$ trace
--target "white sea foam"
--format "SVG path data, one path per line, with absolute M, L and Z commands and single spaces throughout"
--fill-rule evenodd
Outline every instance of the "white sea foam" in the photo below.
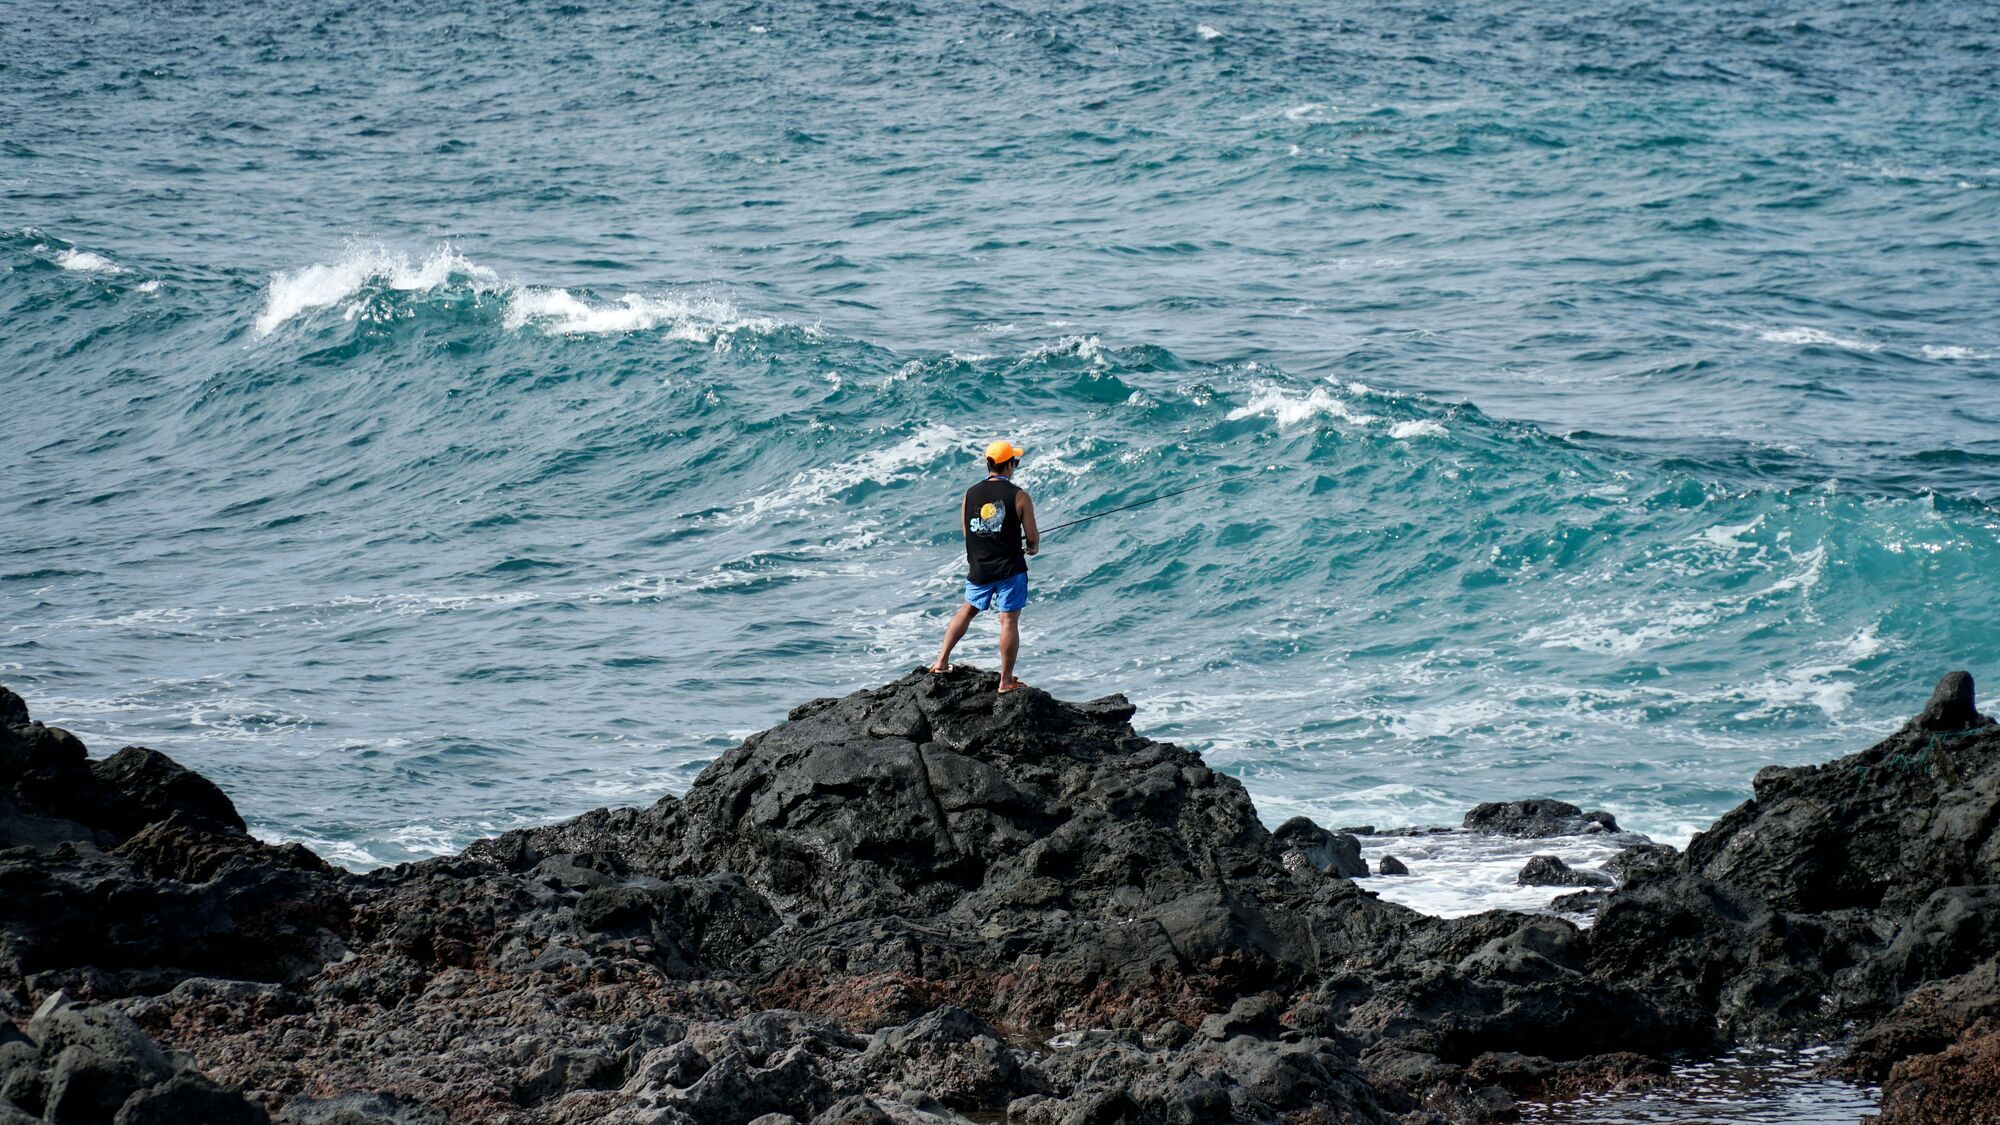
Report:
M 1421 835 L 1360 837 L 1363 857 L 1373 870 L 1384 855 L 1393 855 L 1409 867 L 1409 875 L 1371 877 L 1359 884 L 1386 899 L 1435 916 L 1458 917 L 1498 908 L 1529 912 L 1548 911 L 1553 899 L 1574 892 L 1575 888 L 1520 886 L 1515 880 L 1522 867 L 1535 855 L 1554 854 L 1574 869 L 1594 869 L 1638 838 L 1623 833 L 1528 840 L 1455 831 Z
M 1735 551 L 1753 548 L 1755 544 L 1743 541 L 1740 537 L 1757 529 L 1764 521 L 1764 516 L 1760 514 L 1747 523 L 1729 526 L 1720 526 L 1706 529 L 1690 537 L 1691 539 L 1724 549 Z
M 1511 713 L 1508 707 L 1489 699 L 1473 699 L 1439 704 L 1433 707 L 1412 709 L 1395 714 L 1387 723 L 1389 730 L 1399 738 L 1443 738 L 1470 728 L 1486 725 Z
M 962 457 L 970 464 L 977 446 L 953 426 L 929 425 L 886 448 L 870 451 L 835 464 L 815 467 L 797 473 L 782 486 L 741 503 L 719 519 L 724 525 L 743 525 L 816 509 L 826 504 L 833 493 L 863 481 L 884 484 L 898 476 L 930 465 L 945 457 Z
M 1389 429 L 1389 434 L 1392 438 L 1404 440 L 1419 437 L 1441 437 L 1448 436 L 1448 430 L 1441 424 L 1432 420 L 1414 420 L 1395 423 Z
M 275 732 L 288 733 L 313 726 L 311 720 L 305 715 L 271 709 L 249 700 L 227 697 L 216 697 L 194 702 L 183 719 L 187 724 L 203 730 L 205 738 L 248 741 L 264 738 Z
M 90 251 L 73 248 L 66 248 L 56 253 L 51 260 L 62 269 L 77 272 L 119 274 L 127 271 L 104 256 Z
M 273 273 L 266 290 L 265 306 L 254 322 L 257 333 L 267 335 L 300 314 L 345 303 L 371 286 L 401 291 L 427 291 L 439 288 L 458 275 L 477 290 L 497 288 L 500 280 L 493 271 L 466 260 L 448 245 L 440 245 L 419 263 L 378 244 L 354 243 L 335 262 L 315 264 L 295 271 Z M 354 316 L 360 307 L 350 303 L 345 315 Z
M 1734 716 L 1739 721 L 1752 721 L 1769 717 L 1782 711 L 1804 705 L 1815 707 L 1830 718 L 1837 716 L 1850 705 L 1854 684 L 1834 677 L 1853 670 L 1843 664 L 1826 663 L 1802 666 L 1767 677 L 1743 690 L 1745 696 L 1755 704 Z
M 715 296 L 665 294 L 654 296 L 627 294 L 605 303 L 593 304 L 561 288 L 521 288 L 510 293 L 504 323 L 510 330 L 531 326 L 553 335 L 586 334 L 618 334 L 666 328 L 667 337 L 705 343 L 740 330 L 767 332 L 780 326 L 776 319 L 744 317 L 732 302 Z
M 1050 344 L 1038 346 L 1027 352 L 1023 358 L 1032 361 L 1059 356 L 1070 355 L 1091 361 L 1095 365 L 1101 365 L 1107 362 L 1103 354 L 1103 346 L 1098 335 L 1067 335 Z
M 1582 615 L 1551 624 L 1532 627 L 1520 637 L 1523 644 L 1538 644 L 1543 649 L 1571 648 L 1578 651 L 1610 655 L 1631 655 L 1660 642 L 1680 638 L 1690 630 L 1709 624 L 1714 620 L 1712 613 L 1682 612 L 1668 615 L 1658 620 L 1632 622 Z
M 1329 260 L 1309 267 L 1310 272 L 1344 272 L 1362 269 L 1377 268 L 1396 268 L 1410 264 L 1408 259 L 1396 257 L 1379 256 L 1375 257 L 1342 257 Z
M 1857 673 L 1859 663 L 1881 652 L 1888 644 L 1879 636 L 1877 624 L 1869 624 L 1838 643 L 1821 647 L 1831 650 L 1824 659 L 1770 675 L 1741 690 L 1740 697 L 1753 705 L 1736 715 L 1739 720 L 1763 719 L 1789 709 L 1805 706 L 1815 707 L 1829 718 L 1836 718 L 1850 706 L 1855 684 L 1851 677 Z
M 157 279 L 152 279 L 144 282 L 136 287 L 136 292 L 149 295 L 157 293 L 161 287 L 161 282 Z
M 1220 30 L 1206 23 L 1198 24 L 1197 33 L 1202 40 L 1213 40 L 1222 37 L 1224 33 Z
M 250 830 L 251 836 L 273 845 L 299 843 L 323 858 L 353 870 L 363 871 L 383 866 L 383 861 L 357 843 L 306 833 L 273 832 L 253 825 Z
M 1775 327 L 1762 327 L 1750 325 L 1734 325 L 1741 329 L 1755 332 L 1760 339 L 1767 342 L 1797 346 L 1825 346 L 1866 353 L 1874 353 L 1882 350 L 1882 344 L 1856 338 L 1840 336 L 1826 330 L 1809 326 Z
M 417 854 L 437 856 L 450 855 L 459 850 L 459 843 L 453 833 L 448 830 L 427 824 L 414 824 L 395 830 L 388 835 L 389 841 Z
M 1231 411 L 1226 418 L 1233 421 L 1260 415 L 1271 416 L 1282 428 L 1294 425 L 1322 416 L 1356 425 L 1368 425 L 1380 420 L 1376 416 L 1352 411 L 1347 403 L 1324 388 L 1315 387 L 1303 394 L 1270 384 L 1254 386 L 1249 402 Z
M 1817 586 L 1823 576 L 1826 558 L 1826 553 L 1823 547 L 1816 546 L 1804 554 L 1796 557 L 1798 561 L 1804 564 L 1801 569 L 1778 580 L 1769 586 L 1746 597 L 1745 602 L 1767 596 L 1801 590 L 1809 590 Z
M 1942 361 L 2000 359 L 2000 352 L 1987 352 L 1960 345 L 1922 345 L 1921 351 L 1925 358 Z

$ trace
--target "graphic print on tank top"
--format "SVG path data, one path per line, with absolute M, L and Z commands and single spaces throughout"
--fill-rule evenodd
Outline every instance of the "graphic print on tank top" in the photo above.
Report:
M 971 516 L 968 522 L 970 530 L 975 534 L 986 536 L 997 536 L 1005 524 L 1005 510 L 995 503 L 988 501 L 982 505 L 979 511 Z

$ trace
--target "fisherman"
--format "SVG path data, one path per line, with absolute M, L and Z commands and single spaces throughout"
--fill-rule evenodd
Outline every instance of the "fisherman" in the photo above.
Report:
M 960 504 L 959 527 L 964 535 L 968 565 L 963 602 L 949 623 L 932 673 L 948 670 L 950 654 L 977 614 L 990 607 L 997 612 L 1000 625 L 999 649 L 1001 662 L 998 691 L 1005 694 L 1023 686 L 1013 673 L 1019 646 L 1018 615 L 1028 600 L 1028 556 L 1038 554 L 1040 538 L 1029 493 L 1010 480 L 1025 451 L 1006 440 L 997 440 L 985 448 L 987 478 L 967 490 Z

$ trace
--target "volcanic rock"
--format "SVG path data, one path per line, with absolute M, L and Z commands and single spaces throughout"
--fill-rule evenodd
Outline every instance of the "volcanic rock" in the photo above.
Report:
M 1911 724 L 1915 729 L 1936 732 L 1957 732 L 1994 725 L 1994 720 L 1979 713 L 1976 708 L 1974 680 L 1970 673 L 1961 670 L 1949 673 L 1940 680 L 1923 709 Z
M 2000 1120 L 2000 1023 L 1985 1020 L 1967 1029 L 1957 1040 L 1939 1052 L 1912 1057 L 1897 1063 L 1884 1083 L 1881 1113 L 1874 1120 L 1881 1125 L 1987 1125 Z
M 1679 867 L 1680 852 L 1672 846 L 1654 843 L 1643 843 L 1628 846 L 1604 862 L 1603 869 L 1613 875 L 1625 886 L 1674 875 Z
M 1306 866 L 1345 878 L 1363 877 L 1368 874 L 1367 864 L 1361 858 L 1359 840 L 1352 834 L 1331 832 L 1316 825 L 1308 818 L 1300 816 L 1289 820 L 1272 833 L 1273 844 L 1288 869 L 1299 870 Z
M 1586 813 L 1577 806 L 1562 801 L 1547 799 L 1532 799 L 1507 802 L 1483 802 L 1465 815 L 1462 828 L 1484 833 L 1534 839 L 1571 835 L 1618 832 L 1619 828 L 1611 814 L 1600 810 Z
M 1562 886 L 1581 887 L 1610 886 L 1615 881 L 1609 876 L 1598 872 L 1573 870 L 1558 856 L 1545 854 L 1532 857 L 1517 875 L 1516 883 L 1526 886 Z
M 1376 874 L 1384 876 L 1400 876 L 1409 874 L 1409 867 L 1393 855 L 1386 854 L 1377 859 Z
M 1487 1121 L 1511 1115 L 1513 1095 L 1560 1096 L 1655 1079 L 1667 1059 L 1715 1048 L 1730 1036 L 1825 1039 L 1858 1025 L 1850 1067 L 1891 1081 L 1886 1111 L 1937 1121 L 1981 1094 L 2000 968 L 2000 731 L 1977 717 L 1969 679 L 1948 678 L 1924 714 L 1876 747 L 1823 766 L 1763 771 L 1749 800 L 1678 854 L 1627 848 L 1592 927 L 1500 910 L 1446 921 L 1383 902 L 1358 884 L 1358 841 L 1300 819 L 1268 832 L 1241 785 L 1186 750 L 1139 736 L 1122 696 L 1073 705 L 1031 688 L 999 696 L 992 674 L 957 668 L 805 705 L 712 763 L 684 796 L 503 835 L 451 857 L 356 876 L 248 836 L 225 794 L 160 754 L 134 747 L 101 762 L 0 689 L 0 940 L 0 1002 L 16 1014 L 45 1005 L 25 1038 L 0 1021 L 0 1117 L 62 1105 L 91 1120 L 254 1119 L 272 1109 L 288 1122 L 898 1122 L 1006 1115 L 1010 1121 Z M 1528 837 L 1616 829 L 1610 816 L 1536 800 L 1474 809 L 1466 827 Z
M 80 1005 L 58 991 L 39 1004 L 25 1036 L 11 1024 L 0 1024 L 0 1121 L 41 1119 L 61 1125 L 182 1125 L 191 1121 L 210 1125 L 269 1125 L 267 1112 L 237 1091 L 225 1089 L 168 1055 L 127 1016 L 112 1007 Z

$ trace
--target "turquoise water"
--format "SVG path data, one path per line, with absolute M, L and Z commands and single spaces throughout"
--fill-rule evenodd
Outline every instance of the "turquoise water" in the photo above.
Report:
M 823 4 L 266 6 L 40 4 L 0 8 L 0 380 L 9 408 L 0 474 L 0 678 L 104 752 L 129 741 L 161 747 L 221 781 L 256 828 L 361 867 L 450 850 L 491 831 L 683 788 L 710 757 L 803 699 L 882 681 L 929 657 L 955 596 L 954 506 L 987 439 L 1009 435 L 1031 450 L 1021 477 L 1051 524 L 1233 472 L 1234 481 L 1056 534 L 1035 566 L 1023 677 L 1067 697 L 1129 692 L 1145 732 L 1195 746 L 1247 783 L 1273 821 L 1302 810 L 1335 824 L 1453 822 L 1477 800 L 1543 794 L 1609 808 L 1629 827 L 1677 839 L 1743 798 L 1757 767 L 1846 753 L 1901 721 L 1945 668 L 2000 669 L 1991 609 L 2000 597 L 2000 99 L 2000 15 L 1981 3 L 1554 5 Z M 992 627 L 980 622 L 963 656 L 990 664 Z

